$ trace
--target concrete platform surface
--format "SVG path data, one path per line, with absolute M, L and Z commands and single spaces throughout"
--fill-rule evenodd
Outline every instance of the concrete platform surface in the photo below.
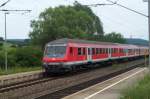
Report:
M 42 70 L 39 70 L 35 71 L 25 72 L 17 73 L 13 74 L 5 75 L 0 76 L 0 80 L 6 79 L 19 77 L 22 76 L 26 76 L 35 74 L 43 72 Z
M 3 86 L 12 84 L 26 81 L 36 79 L 42 77 L 42 75 L 43 71 L 41 70 L 37 70 L 39 71 L 34 71 L 19 73 L 13 74 L 0 76 L 0 86 Z
M 71 95 L 65 97 L 62 99 L 119 99 L 121 96 L 121 92 L 122 94 L 123 89 L 130 87 L 135 84 L 136 84 L 136 82 L 143 78 L 145 75 L 149 73 L 149 72 L 148 68 L 141 67 L 137 67 L 139 68 L 134 69 L 122 74 L 110 79 L 95 85 L 80 91 Z

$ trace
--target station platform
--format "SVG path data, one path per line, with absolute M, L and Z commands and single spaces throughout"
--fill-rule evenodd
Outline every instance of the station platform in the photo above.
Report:
M 147 74 L 149 73 L 149 72 L 148 68 L 143 67 L 139 67 L 135 69 L 134 69 L 122 74 L 107 80 L 103 82 L 99 83 L 95 85 L 80 91 L 71 95 L 65 97 L 62 99 L 119 99 L 121 96 L 122 91 L 125 89 L 130 87 L 134 85 Z
M 38 70 L 36 71 L 25 72 L 19 73 L 6 75 L 0 76 L 0 86 L 3 86 L 11 84 L 25 81 L 40 78 L 38 77 L 42 77 L 43 70 L 42 72 L 42 70 Z

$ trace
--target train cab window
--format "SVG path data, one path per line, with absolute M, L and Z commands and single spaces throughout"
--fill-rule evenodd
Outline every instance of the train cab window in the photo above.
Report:
M 87 54 L 86 53 L 86 49 L 84 47 L 83 49 L 83 55 Z
M 53 58 L 60 57 L 64 57 L 66 53 L 66 46 L 61 45 L 63 46 L 59 45 L 61 46 L 49 45 L 47 46 L 46 47 L 44 54 L 45 56 Z
M 82 55 L 81 48 L 78 48 L 78 55 Z

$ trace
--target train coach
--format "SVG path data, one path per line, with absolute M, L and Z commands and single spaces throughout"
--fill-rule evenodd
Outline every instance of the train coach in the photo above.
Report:
M 126 44 L 122 44 L 106 42 L 101 42 L 82 40 L 75 39 L 71 39 L 63 38 L 65 39 L 61 39 L 50 42 L 47 44 L 46 44 L 44 53 L 43 62 L 43 66 L 46 72 L 61 72 L 70 71 L 75 69 L 81 66 L 85 66 L 89 64 L 92 64 L 100 62 L 114 60 L 126 58 L 131 58 L 140 57 L 146 55 L 148 55 L 148 47 L 139 46 Z

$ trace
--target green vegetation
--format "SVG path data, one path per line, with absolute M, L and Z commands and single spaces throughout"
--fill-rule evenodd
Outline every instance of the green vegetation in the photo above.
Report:
M 145 76 L 143 80 L 139 81 L 139 83 L 131 88 L 126 89 L 124 93 L 123 92 L 123 97 L 120 99 L 150 99 L 150 75 L 146 75 L 148 76 Z
M 33 46 L 35 47 L 28 46 L 26 47 L 20 47 L 22 48 L 18 47 L 16 48 L 8 47 L 8 66 L 10 67 L 14 66 L 18 66 L 23 67 L 21 66 L 28 67 L 41 66 L 41 62 L 43 53 L 41 49 L 40 51 L 40 48 Z M 4 55 L 4 50 L 1 50 L 0 53 L 0 61 L 1 59 L 0 63 L 0 67 L 3 69 L 5 64 L 3 63 L 5 62 Z
M 14 74 L 16 73 L 25 72 L 33 71 L 37 70 L 41 70 L 43 68 L 40 66 L 31 67 L 27 66 L 28 67 L 22 66 L 24 67 L 19 66 L 15 66 L 11 68 L 8 68 L 8 71 L 6 73 L 5 69 L 1 69 L 0 67 L 0 75 Z
M 61 6 L 53 8 L 49 8 L 45 10 L 45 11 L 41 13 L 38 20 L 34 20 L 31 22 L 31 26 L 32 30 L 29 35 L 31 39 L 32 43 L 40 46 L 43 47 L 46 43 L 51 41 L 54 40 L 62 38 L 74 38 L 90 40 L 103 41 L 108 41 L 112 42 L 125 43 L 125 40 L 121 34 L 113 32 L 114 33 L 104 35 L 104 33 L 102 23 L 98 17 L 99 16 L 96 16 L 90 8 L 86 6 L 84 6 L 76 2 L 73 6 Z

